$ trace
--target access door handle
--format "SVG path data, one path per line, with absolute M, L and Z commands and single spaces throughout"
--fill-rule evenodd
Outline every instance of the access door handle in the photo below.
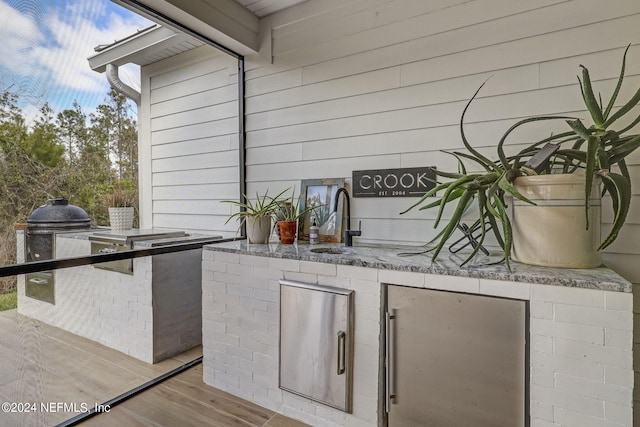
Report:
M 46 279 L 36 278 L 32 278 L 28 280 L 30 281 L 28 282 L 33 283 L 38 285 L 42 285 L 47 283 L 47 281 Z
M 345 373 L 346 369 L 346 333 L 343 331 L 339 331 L 337 334 L 338 341 L 337 352 L 338 350 L 337 357 L 337 375 L 341 375 Z
M 108 254 L 117 252 L 117 250 L 113 248 L 103 248 L 98 251 L 101 254 Z
M 395 384 L 395 380 L 394 376 L 395 366 L 394 354 L 395 354 L 393 330 L 392 322 L 397 317 L 393 313 L 389 311 L 385 313 L 385 383 L 385 407 L 387 414 L 390 410 L 391 400 L 396 398 L 395 390 L 393 388 Z

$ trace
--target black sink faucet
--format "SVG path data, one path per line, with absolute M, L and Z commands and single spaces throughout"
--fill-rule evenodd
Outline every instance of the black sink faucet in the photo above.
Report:
M 351 230 L 350 198 L 348 191 L 344 187 L 340 187 L 337 191 L 335 195 L 333 212 L 336 213 L 338 208 L 338 203 L 340 194 L 344 193 L 346 205 L 347 215 L 346 224 L 346 228 L 344 232 L 345 246 L 352 246 L 352 236 L 361 236 L 361 220 L 359 223 L 359 230 Z

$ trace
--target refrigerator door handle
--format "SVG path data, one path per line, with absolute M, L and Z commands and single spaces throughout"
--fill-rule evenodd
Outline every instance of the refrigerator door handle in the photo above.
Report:
M 385 334 L 386 338 L 385 347 L 385 363 L 386 367 L 385 372 L 385 406 L 387 414 L 390 410 L 391 400 L 395 399 L 396 395 L 392 388 L 394 384 L 395 380 L 393 376 L 394 370 L 394 350 L 392 321 L 397 317 L 390 311 L 385 313 Z
M 345 355 L 346 347 L 346 333 L 343 331 L 339 331 L 337 334 L 338 339 L 337 352 L 337 375 L 341 375 L 345 373 L 346 368 L 345 363 L 346 365 L 346 353 Z

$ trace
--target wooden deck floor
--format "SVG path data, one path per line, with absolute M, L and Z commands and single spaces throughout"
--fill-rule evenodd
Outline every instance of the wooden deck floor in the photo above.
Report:
M 97 343 L 17 314 L 15 310 L 0 312 L 0 403 L 10 403 L 17 412 L 0 411 L 0 426 L 53 426 L 77 415 L 85 408 L 102 403 L 201 356 L 202 348 L 196 348 L 156 364 L 148 364 Z M 202 381 L 201 364 L 190 369 L 114 407 L 109 412 L 95 416 L 81 425 L 90 426 L 235 426 L 296 427 L 302 424 L 206 385 Z

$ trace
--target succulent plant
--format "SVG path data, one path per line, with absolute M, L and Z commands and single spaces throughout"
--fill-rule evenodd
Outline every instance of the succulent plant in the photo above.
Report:
M 457 201 L 456 207 L 450 219 L 432 241 L 426 245 L 434 261 L 456 229 L 462 216 L 476 200 L 478 208 L 478 217 L 472 228 L 479 228 L 481 233 L 474 249 L 462 265 L 466 264 L 477 254 L 489 231 L 489 225 L 504 254 L 503 260 L 509 269 L 512 243 L 512 228 L 506 209 L 505 198 L 507 194 L 531 204 L 535 204 L 517 191 L 513 181 L 518 177 L 540 173 L 527 166 L 527 162 L 541 154 L 545 146 L 555 144 L 552 161 L 553 169 L 560 169 L 562 173 L 585 173 L 585 213 L 588 227 L 588 200 L 592 184 L 596 175 L 602 179 L 604 193 L 609 193 L 612 199 L 614 215 L 613 227 L 598 249 L 603 250 L 615 240 L 626 219 L 631 199 L 630 175 L 624 159 L 640 146 L 640 134 L 626 134 L 640 122 L 640 116 L 633 118 L 626 126 L 613 130 L 612 125 L 632 111 L 640 102 L 640 87 L 627 102 L 614 112 L 614 106 L 624 79 L 626 58 L 629 45 L 623 55 L 622 65 L 617 84 L 607 104 L 603 104 L 602 97 L 594 94 L 588 69 L 581 65 L 583 77 L 578 77 L 582 98 L 593 122 L 588 128 L 581 119 L 562 116 L 535 116 L 518 121 L 503 134 L 496 146 L 497 160 L 489 159 L 471 146 L 465 134 L 464 123 L 465 114 L 485 83 L 478 89 L 465 106 L 459 122 L 461 138 L 467 152 L 449 151 L 458 161 L 458 172 L 435 171 L 438 177 L 449 179 L 445 182 L 437 182 L 435 187 L 401 214 L 418 207 L 420 210 L 438 208 L 434 228 L 440 225 L 445 205 Z M 568 131 L 546 137 L 529 145 L 515 155 L 507 156 L 504 150 L 505 141 L 514 130 L 529 123 L 550 120 L 566 120 Z M 470 161 L 483 172 L 468 172 L 463 161 Z M 439 193 L 439 197 L 434 202 L 428 199 Z M 611 170 L 614 165 L 619 169 L 619 173 Z

